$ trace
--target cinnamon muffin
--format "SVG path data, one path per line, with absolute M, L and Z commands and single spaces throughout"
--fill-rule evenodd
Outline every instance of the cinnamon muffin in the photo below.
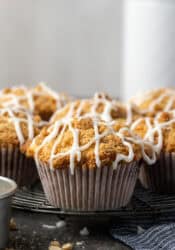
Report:
M 21 107 L 31 111 L 33 113 L 40 116 L 43 120 L 49 120 L 49 119 L 54 112 L 58 109 L 62 107 L 69 101 L 69 97 L 62 93 L 59 94 L 55 92 L 42 83 L 41 83 L 36 86 L 37 87 L 31 88 L 27 88 L 23 86 L 9 88 L 3 89 L 0 93 L 0 107 Z
M 15 180 L 19 186 L 32 184 L 37 178 L 37 173 L 35 164 L 32 159 L 27 159 L 25 155 L 22 153 L 26 147 L 26 143 L 28 140 L 32 140 L 34 136 L 38 134 L 40 130 L 40 127 L 44 124 L 41 121 L 39 116 L 32 116 L 31 113 L 25 110 L 17 108 L 4 108 L 0 110 L 0 160 L 0 175 L 3 176 L 9 177 Z
M 151 164 L 155 162 L 155 153 L 149 143 L 144 143 L 139 137 L 133 137 L 128 128 L 118 121 L 112 122 L 106 122 L 96 118 L 75 118 L 57 121 L 49 126 L 42 129 L 41 133 L 33 140 L 27 151 L 27 155 L 35 158 L 36 163 L 45 194 L 50 203 L 56 207 L 64 209 L 89 210 L 98 210 L 113 209 L 127 205 L 132 195 L 138 175 L 139 162 L 143 159 Z
M 154 149 L 158 156 L 158 160 L 151 166 L 145 165 L 141 169 L 140 179 L 143 185 L 150 188 L 154 191 L 161 193 L 175 193 L 175 111 L 174 111 L 164 112 L 158 113 L 154 118 L 150 117 L 141 118 L 137 120 L 132 124 L 131 129 L 134 133 L 138 135 L 144 139 L 144 141 L 148 141 L 153 144 Z
M 124 123 L 129 124 L 130 124 L 133 119 L 136 115 L 136 113 L 133 113 L 132 106 L 128 104 L 123 104 L 123 103 L 116 100 L 103 93 L 96 93 L 93 98 L 89 99 L 87 99 L 77 100 L 69 103 L 63 108 L 58 110 L 52 117 L 50 121 L 53 122 L 57 121 L 61 119 L 68 119 L 72 117 L 78 118 L 81 117 L 97 117 L 103 120 L 108 122 L 116 119 L 120 119 L 124 121 Z
M 134 97 L 131 99 L 131 103 L 135 110 L 137 112 L 143 115 L 154 117 L 158 112 L 167 111 L 169 111 L 175 109 L 175 89 L 169 88 L 159 88 L 140 95 L 141 96 Z

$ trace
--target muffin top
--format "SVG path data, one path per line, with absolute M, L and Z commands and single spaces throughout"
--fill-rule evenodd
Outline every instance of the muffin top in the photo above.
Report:
M 48 165 L 53 169 L 57 168 L 70 167 L 72 174 L 76 166 L 92 168 L 104 166 L 112 166 L 115 168 L 119 162 L 123 162 L 128 163 L 133 161 L 137 161 L 143 158 L 150 164 L 154 163 L 156 156 L 150 143 L 143 143 L 142 139 L 132 136 L 128 127 L 123 127 L 123 125 L 120 121 L 106 122 L 96 118 L 89 118 L 72 118 L 65 120 L 59 120 L 47 127 L 43 128 L 39 135 L 35 137 L 27 151 L 27 155 L 35 157 L 36 163 L 41 162 Z
M 161 88 L 150 91 L 141 95 L 137 97 L 133 97 L 131 100 L 131 104 L 134 106 L 137 111 L 138 112 L 144 115 L 150 116 L 154 117 L 158 112 L 165 111 L 165 112 L 171 110 L 175 109 L 175 90 L 170 88 Z
M 89 99 L 77 100 L 67 104 L 65 107 L 57 111 L 52 117 L 50 121 L 53 122 L 57 121 L 61 119 L 68 119 L 72 117 L 78 118 L 81 117 L 97 117 L 103 120 L 108 122 L 113 120 L 121 118 L 126 120 L 125 123 L 130 123 L 132 119 L 132 114 L 131 105 L 126 105 L 114 99 L 103 93 L 96 93 L 92 99 Z
M 23 86 L 9 88 L 3 89 L 0 93 L 0 107 L 17 107 L 24 108 L 29 110 L 35 114 L 40 115 L 43 120 L 48 120 L 54 112 L 58 109 L 62 107 L 69 101 L 69 97 L 62 93 L 59 94 L 55 92 L 42 83 L 41 83 L 36 86 L 37 87 L 31 88 L 27 88 Z
M 34 136 L 38 134 L 40 130 L 44 123 L 41 120 L 39 116 L 33 116 L 30 112 L 20 108 L 4 108 L 0 109 L 0 146 L 2 147 L 6 147 L 10 145 L 17 146 L 21 146 L 27 142 L 27 140 L 32 140 Z
M 155 117 L 143 117 L 138 119 L 132 124 L 130 129 L 137 135 L 141 137 L 146 141 L 148 141 L 152 143 L 156 152 L 159 153 L 163 150 L 163 151 L 168 152 L 175 152 L 175 110 L 171 111 L 158 113 Z

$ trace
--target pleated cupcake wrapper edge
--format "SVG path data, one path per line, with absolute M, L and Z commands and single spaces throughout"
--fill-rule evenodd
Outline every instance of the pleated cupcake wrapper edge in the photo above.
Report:
M 1 148 L 0 153 L 0 175 L 3 176 L 8 177 L 14 180 L 18 185 L 19 186 L 29 186 L 33 184 L 38 178 L 37 170 L 35 164 L 34 160 L 32 159 L 27 158 L 25 155 L 20 152 L 19 148 L 10 146 L 11 147 Z
M 93 211 L 96 210 L 110 210 L 125 206 L 128 204 L 134 191 L 135 186 L 138 175 L 138 163 L 134 162 L 129 164 L 119 164 L 114 171 L 112 167 L 108 167 L 94 168 L 93 169 L 87 168 L 75 168 L 73 176 L 70 172 L 70 168 L 65 168 L 53 170 L 49 168 L 47 164 L 40 163 L 40 166 L 38 166 L 38 170 L 39 174 L 45 194 L 50 204 L 56 207 L 67 210 Z
M 140 181 L 145 188 L 148 188 L 155 192 L 161 193 L 164 194 L 171 193 L 175 193 L 175 153 L 166 153 L 162 152 L 158 161 L 154 164 L 149 166 L 150 165 L 143 164 L 141 168 L 141 170 L 139 176 Z

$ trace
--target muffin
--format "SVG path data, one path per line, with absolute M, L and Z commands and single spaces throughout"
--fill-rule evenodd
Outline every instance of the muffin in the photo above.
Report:
M 27 186 L 35 182 L 38 177 L 36 168 L 35 163 L 32 159 L 28 159 L 23 152 L 24 152 L 27 145 L 27 140 L 32 140 L 34 136 L 38 134 L 40 130 L 40 127 L 44 124 L 41 121 L 39 116 L 33 116 L 25 110 L 18 108 L 4 108 L 0 110 L 0 169 L 0 175 L 5 176 L 11 178 L 16 181 L 19 186 L 23 186 L 23 185 Z
M 163 112 L 159 113 L 154 117 L 149 117 L 141 118 L 137 120 L 132 124 L 131 129 L 134 133 L 138 135 L 144 139 L 144 141 L 149 141 L 153 146 L 158 158 L 155 164 L 151 165 L 151 166 L 144 164 L 141 169 L 140 175 L 140 179 L 144 187 L 149 188 L 154 191 L 160 193 L 175 193 L 175 111 L 170 111 L 168 112 Z
M 133 97 L 130 101 L 136 112 L 137 112 L 143 115 L 148 116 L 154 117 L 158 112 L 169 111 L 175 109 L 175 89 L 169 88 L 159 88 L 142 94 L 138 96 Z
M 43 128 L 39 135 L 35 137 L 31 144 L 27 150 L 27 155 L 35 158 L 38 171 L 43 187 L 45 193 L 48 200 L 52 205 L 63 209 L 91 211 L 94 210 L 109 210 L 118 208 L 127 205 L 132 195 L 138 175 L 139 163 L 144 159 L 150 163 L 155 163 L 155 153 L 149 143 L 145 143 L 139 138 L 132 136 L 128 128 L 118 121 L 112 122 L 106 122 L 96 118 L 72 118 L 64 120 L 59 120 L 47 127 Z
M 135 113 L 133 113 L 131 105 L 127 104 L 127 105 L 120 102 L 103 93 L 96 93 L 93 98 L 89 99 L 87 99 L 77 100 L 69 103 L 63 108 L 58 110 L 52 117 L 50 121 L 53 122 L 62 119 L 67 119 L 73 117 L 77 118 L 81 117 L 85 117 L 94 116 L 108 122 L 116 119 L 120 119 L 124 121 L 127 124 L 131 123 L 132 120 L 135 115 Z
M 49 120 L 52 114 L 58 109 L 62 107 L 69 101 L 69 97 L 62 93 L 59 94 L 55 92 L 42 83 L 41 83 L 36 86 L 37 87 L 31 88 L 27 88 L 23 86 L 9 88 L 3 89 L 0 93 L 0 107 L 4 108 L 5 107 L 21 107 L 31 111 L 33 113 L 40 116 L 42 120 Z

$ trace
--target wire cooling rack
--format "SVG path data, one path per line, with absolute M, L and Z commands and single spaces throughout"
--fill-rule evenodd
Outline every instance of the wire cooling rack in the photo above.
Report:
M 175 195 L 161 195 L 155 194 L 144 189 L 140 187 L 137 187 L 130 203 L 126 208 L 121 208 L 116 210 L 104 211 L 83 212 L 75 211 L 66 211 L 52 207 L 47 201 L 43 192 L 39 187 L 30 189 L 25 188 L 18 190 L 12 201 L 12 206 L 18 209 L 36 212 L 63 215 L 84 215 L 101 216 L 99 215 L 106 216 L 114 216 L 125 217 L 125 218 L 134 216 L 136 218 L 142 217 L 151 216 L 162 214 L 170 214 L 175 213 Z

